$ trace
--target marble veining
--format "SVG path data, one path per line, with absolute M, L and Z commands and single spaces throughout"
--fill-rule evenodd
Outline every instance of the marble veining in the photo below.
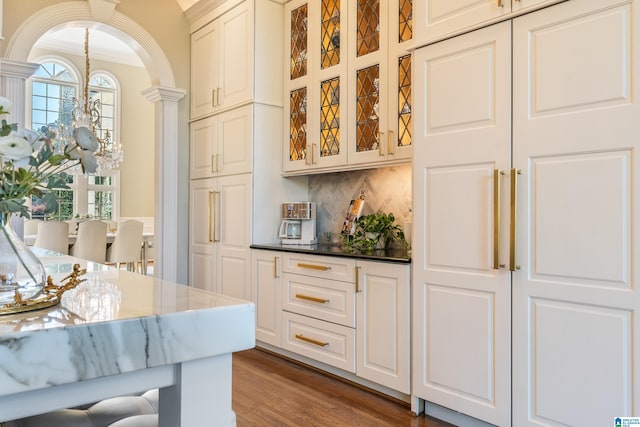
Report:
M 121 270 L 109 269 L 89 263 L 86 282 L 64 295 L 61 305 L 40 311 L 0 317 L 0 396 L 49 386 L 74 382 L 207 357 L 225 352 L 253 347 L 255 343 L 255 311 L 252 303 Z M 60 262 L 67 262 L 69 257 L 63 257 L 56 263 L 44 263 L 49 272 L 61 269 Z

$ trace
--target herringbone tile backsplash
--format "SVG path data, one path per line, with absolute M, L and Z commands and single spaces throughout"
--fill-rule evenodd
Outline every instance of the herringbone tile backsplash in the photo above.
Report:
M 309 176 L 309 200 L 317 202 L 317 238 L 321 240 L 324 232 L 339 233 L 351 200 L 357 198 L 364 190 L 365 200 L 363 214 L 379 212 L 393 213 L 396 218 L 396 222 L 402 226 L 406 222 L 412 222 L 411 203 L 412 205 L 411 166 L 403 166 L 315 175 Z

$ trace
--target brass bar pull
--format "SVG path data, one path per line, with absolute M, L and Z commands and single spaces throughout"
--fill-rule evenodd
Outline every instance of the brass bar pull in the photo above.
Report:
M 294 296 L 298 299 L 300 299 L 318 303 L 324 304 L 329 302 L 331 300 L 327 299 L 319 298 L 302 294 L 297 294 Z
M 355 269 L 355 292 L 358 293 L 361 291 L 360 288 L 360 284 L 359 279 L 361 266 L 356 266 Z
M 387 136 L 387 153 L 390 155 L 395 154 L 392 150 L 393 146 L 392 141 L 392 136 L 394 133 L 394 131 L 393 130 L 389 130 Z
M 331 267 L 304 263 L 299 263 L 296 265 L 300 268 L 313 269 L 315 270 L 326 271 L 331 269 Z
M 303 336 L 305 335 L 300 334 L 296 334 L 295 337 L 296 339 L 300 340 L 319 346 L 324 347 L 329 345 L 329 343 L 327 342 L 323 342 L 310 338 Z
M 278 261 L 279 257 L 278 256 L 274 256 L 274 278 L 279 278 L 278 269 Z
M 311 165 L 312 163 L 312 157 L 313 145 L 311 144 L 307 144 L 307 145 L 305 148 L 305 156 L 304 160 L 306 165 Z
M 220 98 L 220 92 L 221 88 L 217 88 L 216 91 L 216 97 L 217 99 L 216 104 L 218 107 L 221 103 Z
M 211 172 L 218 172 L 218 156 L 217 154 L 211 156 Z
M 498 7 L 502 7 L 504 6 L 503 1 L 504 0 L 498 0 Z
M 214 89 L 212 89 L 211 98 L 211 106 L 214 107 L 216 106 L 216 90 Z
M 215 237 L 213 234 L 213 224 L 212 226 L 214 211 L 213 202 L 214 192 L 209 191 L 208 194 L 208 240 L 209 242 L 213 242 Z
M 498 169 L 494 169 L 494 190 L 494 203 L 493 208 L 494 212 L 493 231 L 493 269 L 498 269 L 505 266 L 499 263 L 500 257 L 500 232 L 501 216 L 500 212 L 501 202 L 501 183 L 500 177 L 505 173 Z
M 379 130 L 378 137 L 378 146 L 379 156 L 384 156 L 382 149 L 383 144 L 382 143 L 384 132 L 380 131 Z
M 311 164 L 317 163 L 317 160 L 314 160 L 315 154 L 315 146 L 318 144 L 312 144 L 311 160 Z
M 517 176 L 522 171 L 512 167 L 510 175 L 511 186 L 510 203 L 510 254 L 509 267 L 510 271 L 515 271 L 520 269 L 520 266 L 516 264 L 516 247 L 517 239 L 516 241 L 517 223 Z
M 218 216 L 219 214 L 219 202 L 220 192 L 212 192 L 213 196 L 213 238 L 212 242 L 218 242 L 219 238 L 217 229 L 219 226 Z

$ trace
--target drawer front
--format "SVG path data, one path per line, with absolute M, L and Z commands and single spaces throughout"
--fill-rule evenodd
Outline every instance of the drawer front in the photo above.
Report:
M 286 273 L 283 276 L 284 283 L 283 304 L 282 308 L 287 311 L 355 328 L 355 293 L 354 284 L 345 282 L 323 279 L 296 274 Z
M 355 374 L 355 329 L 298 315 L 293 313 L 283 312 L 283 348 L 293 352 L 344 370 Z
M 355 259 L 322 256 L 291 253 L 284 253 L 283 272 L 295 273 L 313 277 L 350 282 L 355 282 Z

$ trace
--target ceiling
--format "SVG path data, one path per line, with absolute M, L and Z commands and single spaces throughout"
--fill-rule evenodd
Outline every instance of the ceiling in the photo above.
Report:
M 119 63 L 139 67 L 144 67 L 143 63 L 135 52 L 122 41 L 110 34 L 96 29 L 91 29 L 89 35 L 89 58 Z M 84 56 L 84 28 L 74 28 L 70 27 L 50 30 L 38 40 L 34 47 L 75 55 Z

